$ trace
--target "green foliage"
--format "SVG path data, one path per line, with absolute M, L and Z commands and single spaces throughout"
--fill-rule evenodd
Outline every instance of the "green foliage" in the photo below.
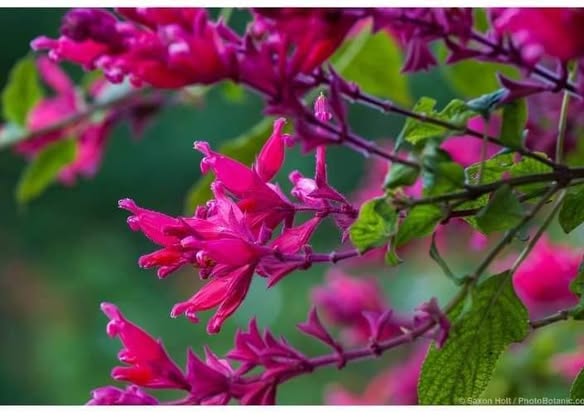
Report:
M 580 185 L 569 189 L 559 213 L 559 222 L 565 233 L 569 233 L 584 222 L 584 185 Z
M 584 399 L 584 368 L 578 374 L 574 380 L 570 390 L 570 400 L 580 400 Z
M 32 57 L 27 56 L 16 63 L 10 72 L 7 84 L 1 94 L 3 116 L 5 121 L 14 123 L 20 126 L 24 126 L 29 112 L 43 96 L 43 91 L 39 80 L 35 62 Z
M 396 246 L 399 247 L 414 239 L 429 235 L 433 230 L 442 217 L 442 210 L 437 205 L 418 205 L 413 207 L 399 226 L 396 238 Z
M 423 192 L 424 196 L 429 196 L 447 193 L 461 188 L 464 184 L 465 177 L 463 167 L 452 161 L 450 155 L 446 152 L 436 147 L 434 143 L 430 143 L 425 147 L 422 159 L 423 163 L 423 170 L 422 174 L 423 184 Z
M 502 123 L 499 138 L 503 144 L 513 148 L 517 148 L 521 146 L 524 138 L 524 131 L 527 121 L 528 114 L 526 101 L 522 99 L 514 101 L 503 106 Z
M 61 169 L 70 163 L 75 159 L 77 148 L 77 141 L 73 138 L 60 140 L 45 147 L 26 168 L 19 181 L 16 192 L 16 199 L 20 204 L 24 204 L 37 197 L 56 179 Z
M 489 202 L 486 206 L 479 211 L 475 217 L 478 226 L 483 233 L 488 233 L 510 229 L 516 225 L 522 219 L 524 212 L 523 207 L 510 186 L 506 184 L 499 188 L 493 193 Z
M 485 94 L 478 97 L 467 102 L 467 105 L 472 109 L 483 116 L 483 117 L 488 119 L 491 113 L 496 110 L 499 105 L 501 101 L 507 94 L 507 89 L 500 89 L 491 93 Z
M 489 278 L 472 290 L 472 305 L 464 312 L 464 301 L 457 305 L 449 317 L 458 319 L 454 322 L 449 338 L 441 349 L 431 346 L 422 368 L 418 388 L 419 400 L 421 404 L 462 404 L 467 398 L 477 399 L 483 392 L 492 376 L 497 361 L 502 352 L 512 343 L 521 341 L 528 335 L 528 316 L 527 311 L 514 292 L 509 270 Z
M 481 184 L 490 183 L 501 180 L 503 176 L 514 177 L 537 174 L 548 173 L 552 170 L 548 165 L 529 157 L 521 157 L 519 160 L 514 153 L 508 152 L 500 153 L 485 161 L 482 175 Z M 479 175 L 481 163 L 479 162 L 467 167 L 465 170 L 466 183 L 474 185 L 478 185 Z M 466 202 L 457 207 L 459 209 L 478 209 L 487 205 L 489 201 L 488 195 L 483 195 L 474 200 Z M 547 185 L 543 184 L 536 184 L 523 185 L 514 187 L 514 190 L 525 193 L 530 193 L 538 191 Z M 480 229 L 477 224 L 475 217 L 465 217 L 465 220 L 474 227 Z
M 398 149 L 405 141 L 417 147 L 424 145 L 427 141 L 432 139 L 440 142 L 450 134 L 464 129 L 469 118 L 477 113 L 461 100 L 457 99 L 452 100 L 446 107 L 439 112 L 435 110 L 436 100 L 426 97 L 422 97 L 415 105 L 412 110 L 413 112 L 449 123 L 458 128 L 453 131 L 441 126 L 431 123 L 425 122 L 415 118 L 408 118 L 397 140 Z
M 333 64 L 343 77 L 358 84 L 362 90 L 373 95 L 391 99 L 403 104 L 410 104 L 412 100 L 407 81 L 407 77 L 400 72 L 403 62 L 403 56 L 400 48 L 393 38 L 385 31 L 380 31 L 372 35 L 369 28 L 365 28 L 359 35 L 347 43 L 333 58 Z
M 414 167 L 398 163 L 392 163 L 390 169 L 385 178 L 383 186 L 386 189 L 394 189 L 398 187 L 413 185 L 416 181 L 418 177 L 419 173 L 419 169 Z
M 365 251 L 373 247 L 378 246 L 384 243 L 395 233 L 397 221 L 397 213 L 395 209 L 387 203 L 386 198 L 376 198 L 366 202 L 361 206 L 357 220 L 353 224 L 350 229 L 350 238 L 354 246 L 361 252 Z
M 584 319 L 584 256 L 579 266 L 577 275 L 570 283 L 570 288 L 571 292 L 580 297 L 578 305 L 572 309 L 571 314 L 573 318 L 581 320 Z
M 517 70 L 507 65 L 483 62 L 473 59 L 468 59 L 449 65 L 441 65 L 440 68 L 444 76 L 456 92 L 467 98 L 476 97 L 494 91 L 500 87 L 496 75 L 501 73 L 511 78 L 516 78 L 519 74 Z M 442 59 L 446 59 L 447 49 L 444 45 L 439 45 L 438 54 Z
M 229 140 L 218 149 L 218 152 L 225 155 L 233 158 L 247 165 L 252 163 L 271 133 L 273 120 L 269 119 L 264 119 L 253 127 L 247 132 L 233 139 Z M 197 206 L 205 203 L 212 198 L 212 194 L 210 186 L 214 178 L 212 174 L 206 174 L 198 179 L 192 187 L 188 191 L 185 202 L 185 213 L 189 215 L 193 213 Z

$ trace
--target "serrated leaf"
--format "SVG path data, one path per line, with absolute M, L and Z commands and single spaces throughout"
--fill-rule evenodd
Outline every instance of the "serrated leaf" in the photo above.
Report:
M 19 181 L 16 192 L 16 198 L 19 204 L 24 204 L 39 196 L 50 184 L 54 182 L 62 168 L 74 161 L 77 149 L 77 141 L 73 138 L 68 139 L 63 139 L 46 146 L 25 169 Z
M 504 105 L 502 115 L 502 123 L 499 138 L 503 144 L 513 148 L 521 147 L 524 135 L 524 131 L 527 121 L 527 105 L 525 99 L 520 99 Z
M 358 217 L 355 222 L 351 225 L 349 233 L 353 245 L 361 252 L 383 244 L 395 233 L 397 221 L 397 213 L 395 209 L 386 202 L 385 198 L 376 198 L 366 201 L 360 208 Z
M 461 404 L 468 398 L 478 399 L 491 379 L 498 357 L 506 350 L 511 343 L 520 342 L 528 335 L 528 312 L 515 294 L 509 270 L 489 278 L 477 286 L 472 293 L 472 303 L 466 312 L 461 316 L 465 303 L 461 301 L 449 316 L 458 318 L 454 323 L 447 341 L 440 351 L 432 344 L 422 367 L 418 388 L 419 404 Z
M 509 185 L 505 184 L 497 189 L 492 195 L 488 204 L 477 213 L 475 217 L 477 224 L 481 231 L 488 234 L 497 231 L 507 230 L 515 226 L 522 218 L 524 213 L 524 209 L 519 200 Z
M 384 189 L 394 189 L 398 187 L 413 185 L 416 181 L 419 174 L 419 169 L 415 167 L 410 166 L 398 163 L 392 163 L 389 171 L 387 174 L 383 185 Z
M 565 233 L 569 233 L 572 231 L 584 222 L 584 185 L 580 185 L 569 189 L 567 193 L 559 213 L 559 222 Z
M 413 239 L 423 237 L 430 234 L 441 219 L 442 217 L 442 211 L 439 206 L 431 205 L 419 205 L 413 207 L 399 226 L 396 238 L 396 246 L 400 247 Z
M 408 84 L 408 77 L 401 73 L 401 68 L 403 64 L 403 57 L 401 49 L 394 39 L 385 31 L 379 31 L 374 34 L 370 34 L 370 28 L 365 27 L 359 35 L 347 43 L 332 59 L 333 65 L 345 79 L 352 81 L 359 85 L 360 89 L 370 94 L 390 99 L 403 104 L 410 104 L 412 100 Z
M 452 100 L 443 110 L 439 112 L 435 110 L 436 100 L 426 97 L 421 97 L 412 110 L 416 113 L 453 124 L 458 128 L 451 131 L 451 130 L 441 126 L 414 118 L 408 118 L 397 140 L 398 144 L 405 141 L 419 147 L 423 145 L 426 141 L 433 139 L 440 143 L 448 134 L 463 130 L 469 118 L 477 114 L 475 111 L 468 107 L 466 103 L 458 99 Z
M 13 123 L 21 126 L 25 126 L 28 113 L 38 102 L 43 96 L 43 91 L 40 83 L 36 66 L 34 59 L 29 56 L 18 61 L 11 70 L 8 77 L 8 81 L 1 94 L 3 116 L 5 121 Z
M 427 164 L 425 161 L 424 166 L 423 177 L 423 196 L 430 196 L 442 194 L 454 191 L 462 188 L 465 179 L 464 168 L 455 162 L 443 162 L 436 164 Z
M 579 400 L 584 400 L 584 368 L 578 374 L 574 380 L 571 387 L 570 392 L 570 399 L 574 401 Z
M 273 120 L 268 118 L 263 120 L 254 126 L 247 132 L 233 139 L 229 140 L 219 147 L 218 152 L 222 154 L 233 158 L 247 165 L 251 164 L 272 132 L 272 128 Z M 213 197 L 210 188 L 211 183 L 213 182 L 214 176 L 209 174 L 200 177 L 188 191 L 185 202 L 185 213 L 191 216 L 197 206 L 204 204 Z

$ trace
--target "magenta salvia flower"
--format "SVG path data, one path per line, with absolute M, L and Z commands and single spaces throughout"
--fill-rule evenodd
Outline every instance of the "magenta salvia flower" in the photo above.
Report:
M 112 370 L 112 379 L 130 382 L 139 386 L 153 388 L 170 388 L 181 389 L 188 388 L 188 384 L 180 370 L 167 354 L 161 342 L 156 340 L 142 329 L 126 319 L 115 305 L 108 303 L 101 303 L 101 309 L 110 320 L 107 326 L 107 334 L 111 337 L 119 337 L 124 347 L 118 354 L 119 359 L 131 366 L 125 367 L 117 367 Z
M 111 82 L 120 82 L 127 76 L 136 86 L 145 83 L 161 88 L 175 88 L 194 83 L 212 83 L 224 78 L 233 72 L 234 53 L 233 47 L 221 38 L 216 24 L 210 23 L 203 9 L 178 8 L 174 9 L 156 8 L 117 9 L 117 13 L 126 20 L 121 20 L 108 12 L 100 9 L 72 9 L 64 18 L 59 39 L 40 37 L 31 42 L 34 50 L 49 50 L 51 58 L 73 61 L 88 69 L 100 68 Z
M 529 62 L 536 62 L 544 53 L 564 61 L 584 56 L 584 13 L 583 9 L 557 8 L 509 8 L 499 13 L 494 22 L 495 28 L 502 33 L 510 33 L 515 44 L 520 48 L 524 59 Z
M 110 386 L 98 388 L 91 392 L 92 398 L 91 400 L 87 402 L 87 405 L 157 405 L 159 401 L 149 395 L 138 387 L 134 385 L 130 385 L 124 390 L 116 387 Z
M 581 260 L 581 253 L 565 245 L 552 243 L 547 236 L 542 236 L 530 254 L 517 270 L 513 277 L 513 284 L 518 296 L 527 308 L 531 316 L 538 316 L 572 306 L 577 302 L 578 298 L 570 291 L 569 284 L 577 276 L 578 266 Z M 510 263 L 512 259 L 507 261 L 503 260 L 501 264 Z

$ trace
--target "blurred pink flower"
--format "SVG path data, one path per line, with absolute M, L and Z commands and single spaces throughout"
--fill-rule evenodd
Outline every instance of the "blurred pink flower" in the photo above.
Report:
M 577 276 L 578 267 L 582 257 L 582 253 L 567 245 L 552 243 L 545 234 L 539 240 L 532 251 L 518 269 L 513 277 L 513 284 L 518 296 L 527 308 L 531 316 L 539 316 L 555 312 L 561 309 L 567 308 L 575 304 L 578 299 L 569 289 L 570 282 Z M 500 266 L 510 265 L 514 261 L 516 255 L 500 261 Z
M 495 28 L 502 33 L 510 33 L 516 45 L 521 48 L 522 56 L 530 63 L 536 62 L 543 53 L 564 61 L 584 56 L 584 10 L 575 8 L 509 8 L 499 13 L 494 22 Z
M 578 347 L 575 351 L 567 353 L 561 353 L 554 355 L 550 363 L 552 371 L 556 372 L 563 376 L 567 381 L 572 382 L 584 367 L 584 338 L 580 338 Z
M 415 349 L 406 360 L 398 365 L 394 366 L 374 377 L 361 394 L 352 393 L 339 386 L 333 386 L 328 389 L 325 398 L 326 403 L 332 405 L 383 405 L 387 404 L 400 405 L 416 405 L 418 400 L 417 393 L 417 386 L 421 367 L 426 355 L 427 349 L 427 345 L 422 345 Z

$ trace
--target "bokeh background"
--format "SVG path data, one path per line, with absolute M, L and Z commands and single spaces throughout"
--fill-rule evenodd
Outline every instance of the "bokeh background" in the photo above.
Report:
M 308 271 L 295 273 L 273 289 L 266 290 L 261 280 L 256 280 L 243 306 L 216 337 L 205 334 L 203 325 L 193 325 L 182 319 L 171 320 L 168 313 L 175 302 L 189 297 L 199 285 L 195 271 L 184 270 L 162 281 L 157 279 L 153 270 L 139 270 L 136 258 L 154 248 L 142 235 L 132 233 L 125 224 L 127 213 L 117 208 L 119 198 L 130 197 L 142 206 L 173 214 L 182 214 L 185 194 L 198 177 L 200 155 L 191 149 L 193 140 L 205 139 L 214 146 L 247 130 L 261 119 L 261 101 L 247 93 L 235 100 L 221 88 L 211 90 L 199 105 L 169 107 L 150 123 L 142 139 L 134 140 L 126 123 L 116 128 L 99 172 L 92 180 L 83 180 L 73 187 L 54 186 L 26 207 L 16 205 L 13 190 L 26 163 L 10 151 L 0 151 L 0 404 L 83 404 L 94 387 L 110 384 L 109 371 L 117 362 L 118 341 L 109 339 L 105 333 L 106 318 L 100 312 L 99 303 L 106 300 L 118 304 L 127 317 L 163 339 L 169 352 L 182 367 L 187 345 L 200 352 L 205 343 L 221 354 L 229 349 L 236 328 L 245 326 L 252 316 L 305 351 L 316 353 L 324 351 L 316 342 L 297 333 L 295 324 L 304 320 L 309 304 L 309 288 L 322 283 L 326 267 L 317 266 Z M 539 333 L 528 348 L 518 348 L 505 355 L 486 395 L 567 396 L 568 383 L 553 373 L 547 360 L 552 352 L 572 349 L 581 326 L 564 323 Z M 433 294 L 444 300 L 453 289 L 428 257 L 426 247 L 416 253 L 410 253 L 399 268 L 367 271 L 378 278 L 392 307 L 406 313 Z M 40 34 L 56 35 L 63 9 L 1 9 L 0 14 L 0 38 L 3 44 L 0 59 L 0 85 L 4 85 L 12 63 L 29 52 L 29 41 Z M 377 361 L 354 364 L 342 371 L 322 370 L 282 386 L 278 400 L 284 404 L 320 404 L 327 385 L 335 381 L 358 393 L 381 368 L 402 361 L 409 351 L 407 347 Z M 331 182 L 342 192 L 352 192 L 370 167 L 371 162 L 343 148 L 331 149 L 329 162 Z M 360 108 L 351 108 L 350 117 L 355 131 L 372 140 L 387 140 L 398 134 L 402 121 Z M 439 70 L 407 77 L 411 98 L 429 94 L 444 103 L 455 94 L 448 81 Z M 293 167 L 309 175 L 313 169 L 313 158 L 294 149 L 289 152 L 279 183 L 289 188 L 286 175 Z M 338 232 L 329 225 L 318 235 L 315 247 L 331 251 L 338 243 Z M 452 259 L 459 271 L 472 265 L 472 258 Z M 240 27 L 245 24 L 246 14 L 236 13 L 233 20 Z M 453 236 L 454 244 L 466 245 Z M 577 232 L 574 240 L 584 240 Z

